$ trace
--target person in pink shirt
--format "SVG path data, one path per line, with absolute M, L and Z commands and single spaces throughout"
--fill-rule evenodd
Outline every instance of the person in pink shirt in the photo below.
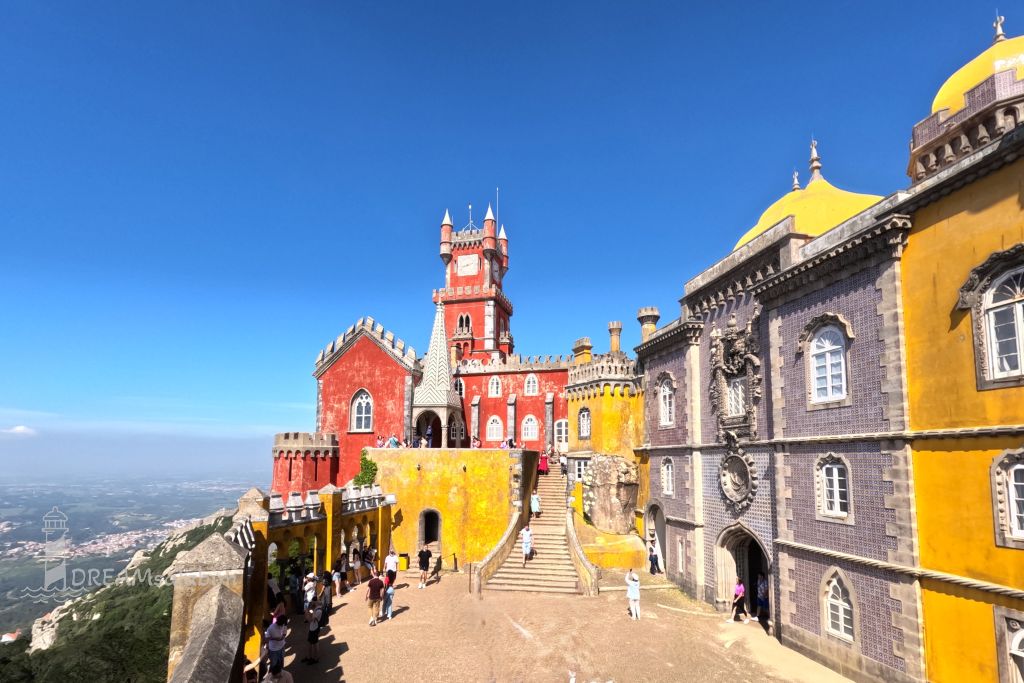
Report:
M 750 620 L 745 605 L 745 587 L 740 577 L 737 577 L 734 589 L 734 596 L 732 606 L 731 615 L 724 621 L 729 622 L 733 622 L 739 615 L 742 612 L 744 616 L 744 623 L 748 625 Z

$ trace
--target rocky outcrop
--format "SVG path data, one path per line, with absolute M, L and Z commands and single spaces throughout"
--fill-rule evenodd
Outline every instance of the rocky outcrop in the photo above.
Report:
M 584 512 L 592 525 L 605 532 L 616 534 L 625 534 L 634 529 L 634 510 L 637 500 L 639 484 L 639 472 L 636 464 L 618 456 L 596 454 L 592 457 L 583 478 L 583 502 Z

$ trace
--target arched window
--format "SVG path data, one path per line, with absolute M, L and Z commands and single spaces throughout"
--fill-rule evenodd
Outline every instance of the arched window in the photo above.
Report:
M 463 380 L 460 378 L 456 378 L 454 382 L 454 387 L 456 391 L 460 397 L 464 397 L 465 389 Z
M 351 431 L 362 432 L 368 432 L 373 430 L 372 421 L 373 407 L 371 395 L 365 390 L 359 390 L 353 398 L 351 411 L 350 426 Z
M 1018 538 L 1024 538 L 1024 463 L 1010 469 L 1007 479 L 1008 483 L 1011 520 L 1011 535 Z
M 504 437 L 502 420 L 497 416 L 491 416 L 488 420 L 486 428 L 486 439 L 489 441 L 501 441 Z
M 834 516 L 846 516 L 849 511 L 849 497 L 848 474 L 846 466 L 840 461 L 831 461 L 821 467 L 822 486 L 823 492 L 822 505 L 824 514 Z
M 812 339 L 810 356 L 812 387 L 811 402 L 820 403 L 841 400 L 847 396 L 846 364 L 845 359 L 846 338 L 837 327 L 828 326 L 819 330 Z
M 589 439 L 591 435 L 591 414 L 588 408 L 581 408 L 578 414 L 578 435 L 580 439 Z
M 996 281 L 986 296 L 985 318 L 989 340 L 989 357 L 993 377 L 998 378 L 1021 376 L 1021 357 L 1024 352 L 1024 285 L 1024 268 L 1009 273 Z
M 568 443 L 568 420 L 564 419 L 555 421 L 554 426 L 554 440 L 555 444 Z
M 528 396 L 534 396 L 539 394 L 539 383 L 536 375 L 531 373 L 526 377 L 524 389 L 524 394 Z
M 533 415 L 528 415 L 522 420 L 521 433 L 521 437 L 523 441 L 536 441 L 539 437 L 539 425 L 537 420 Z
M 838 575 L 834 575 L 826 585 L 825 604 L 827 616 L 826 625 L 828 632 L 838 637 L 848 640 L 854 640 L 854 614 L 849 592 Z
M 493 397 L 500 397 L 502 392 L 501 382 L 500 378 L 496 376 L 492 376 L 488 384 L 488 396 Z
M 662 490 L 665 495 L 674 495 L 674 465 L 671 459 L 667 458 L 663 460 L 661 467 L 661 484 Z
M 670 379 L 666 378 L 659 383 L 659 424 L 662 426 L 670 426 L 674 424 L 675 410 L 674 400 L 675 392 L 674 388 Z

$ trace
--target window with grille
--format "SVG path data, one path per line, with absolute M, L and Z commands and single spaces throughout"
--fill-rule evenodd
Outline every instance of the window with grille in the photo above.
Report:
M 833 462 L 822 466 L 821 470 L 823 494 L 822 506 L 824 514 L 834 516 L 846 516 L 849 512 L 849 497 L 848 474 L 845 464 Z
M 994 378 L 1016 377 L 1022 375 L 1021 364 L 1021 357 L 1024 352 L 1024 268 L 1008 274 L 996 282 L 987 294 L 985 315 L 989 342 L 989 367 Z
M 533 415 L 528 415 L 522 420 L 521 435 L 523 441 L 536 441 L 539 437 L 539 425 L 537 420 Z
M 588 462 L 585 460 L 575 460 L 574 463 L 575 476 L 575 480 L 582 480 L 586 471 Z
M 675 409 L 674 402 L 675 391 L 670 380 L 666 379 L 659 384 L 659 424 L 662 426 L 670 426 L 674 424 Z
M 837 327 L 829 326 L 818 331 L 812 340 L 810 357 L 812 386 L 812 402 L 819 403 L 840 400 L 847 396 L 846 358 L 845 360 L 846 338 Z
M 1011 522 L 1011 534 L 1016 537 L 1024 538 L 1024 465 L 1018 465 L 1010 469 L 1008 479 Z
M 488 395 L 491 397 L 500 397 L 502 394 L 502 390 L 501 381 L 499 377 L 495 376 L 489 380 L 488 389 Z
M 500 441 L 504 438 L 501 419 L 496 416 L 491 416 L 487 422 L 486 431 L 486 437 L 488 441 Z
M 554 440 L 556 444 L 568 443 L 568 420 L 564 419 L 554 422 Z
M 351 431 L 372 431 L 372 418 L 373 408 L 372 399 L 369 393 L 365 390 L 359 390 L 353 398 L 352 404 L 350 425 Z
M 578 414 L 578 435 L 580 439 L 589 439 L 591 435 L 591 415 L 589 409 L 583 407 Z
M 826 591 L 827 628 L 830 633 L 847 640 L 854 640 L 854 621 L 853 608 L 848 591 L 837 575 L 828 582 Z
M 460 397 L 464 397 L 465 389 L 463 380 L 460 378 L 456 378 L 454 382 L 454 387 L 456 391 Z
M 728 380 L 727 387 L 727 408 L 729 417 L 736 417 L 745 415 L 746 411 L 746 377 L 736 377 Z
M 665 495 L 674 495 L 674 467 L 673 462 L 669 459 L 665 459 L 662 464 L 661 469 L 661 484 L 662 490 Z
M 526 377 L 524 389 L 525 395 L 530 396 L 538 395 L 539 391 L 539 384 L 537 376 L 533 374 L 531 374 Z

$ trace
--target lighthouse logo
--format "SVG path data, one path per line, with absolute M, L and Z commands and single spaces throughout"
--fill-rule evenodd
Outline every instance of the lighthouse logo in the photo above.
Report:
M 43 518 L 42 532 L 44 536 L 43 552 L 39 558 L 43 565 L 43 581 L 40 588 L 23 588 L 23 597 L 38 602 L 62 600 L 79 595 L 86 591 L 85 587 L 74 587 L 69 584 L 67 562 L 69 558 L 71 539 L 67 516 L 55 505 Z

